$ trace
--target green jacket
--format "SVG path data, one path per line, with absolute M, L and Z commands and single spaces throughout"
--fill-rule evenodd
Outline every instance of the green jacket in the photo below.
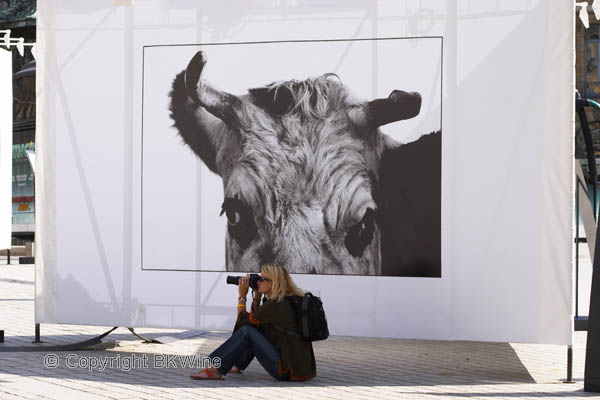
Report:
M 303 341 L 293 336 L 284 333 L 273 326 L 273 324 L 292 332 L 296 332 L 295 312 L 292 305 L 286 299 L 279 302 L 272 300 L 267 300 L 256 310 L 250 313 L 244 311 L 239 313 L 234 331 L 245 325 L 250 325 L 258 328 L 277 349 L 279 353 L 278 368 L 281 375 L 289 374 L 289 379 L 293 381 L 302 381 L 316 377 L 316 366 L 312 343 Z

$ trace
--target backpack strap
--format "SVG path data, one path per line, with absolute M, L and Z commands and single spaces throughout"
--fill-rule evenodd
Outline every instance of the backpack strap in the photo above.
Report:
M 294 332 L 284 329 L 281 327 L 275 324 L 270 324 L 278 330 L 287 335 L 295 337 L 299 339 L 301 339 L 301 335 L 296 332 Z
M 270 324 L 275 328 L 281 332 L 286 335 L 292 336 L 302 340 L 302 336 L 298 333 L 293 331 L 287 330 L 283 328 L 276 324 Z M 295 296 L 285 296 L 286 301 L 290 302 L 288 303 L 292 303 L 292 298 Z M 292 306 L 293 308 L 293 304 L 291 304 Z

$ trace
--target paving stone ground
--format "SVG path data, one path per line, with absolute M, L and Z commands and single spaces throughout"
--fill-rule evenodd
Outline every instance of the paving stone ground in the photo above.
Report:
M 64 351 L 40 350 L 36 347 L 74 343 L 95 337 L 112 327 L 41 324 L 42 344 L 34 344 L 33 293 L 33 265 L 0 265 L 0 328 L 5 330 L 5 342 L 0 344 L 0 399 L 275 399 L 451 399 L 466 398 L 489 399 L 541 399 L 595 397 L 600 395 L 583 392 L 584 361 L 586 336 L 584 332 L 575 332 L 573 382 L 566 385 L 566 346 L 453 341 L 435 341 L 344 337 L 336 336 L 314 344 L 319 377 L 307 382 L 280 382 L 271 378 L 255 360 L 242 375 L 229 374 L 224 381 L 195 382 L 187 376 L 197 370 L 191 363 L 198 363 L 228 337 L 229 333 L 165 329 L 135 329 L 140 334 L 149 338 L 159 338 L 165 344 L 146 344 L 123 328 L 119 328 L 90 350 Z M 101 370 L 100 362 L 110 363 Z

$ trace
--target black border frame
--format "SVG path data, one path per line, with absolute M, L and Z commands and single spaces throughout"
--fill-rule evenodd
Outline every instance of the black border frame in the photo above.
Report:
M 234 42 L 210 43 L 170 44 L 150 45 L 146 45 L 142 46 L 142 71 L 141 100 L 141 136 L 140 149 L 141 155 L 140 160 L 141 164 L 140 173 L 140 267 L 142 271 L 177 272 L 242 273 L 246 271 L 210 270 L 202 269 L 179 269 L 157 268 L 144 268 L 144 255 L 143 250 L 144 246 L 143 229 L 144 222 L 143 217 L 143 157 L 144 107 L 145 48 L 166 47 L 207 46 L 238 45 L 272 44 L 291 43 L 311 43 L 334 42 L 349 42 L 372 41 L 427 39 L 440 39 L 440 130 L 443 134 L 443 101 L 444 51 L 444 36 L 439 36 L 392 37 L 372 38 L 336 39 L 308 39 L 286 40 L 262 41 Z M 440 277 L 427 277 L 380 275 L 344 274 L 328 274 L 294 273 L 302 275 L 345 276 L 376 277 L 403 278 L 427 278 L 442 279 L 441 269 L 442 267 L 440 260 Z M 442 149 L 443 147 L 443 135 L 442 137 Z M 440 188 L 442 184 L 442 180 L 440 180 Z

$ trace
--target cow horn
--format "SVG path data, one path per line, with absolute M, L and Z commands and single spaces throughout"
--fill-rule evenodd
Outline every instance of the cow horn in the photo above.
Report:
M 237 97 L 233 95 L 219 90 L 210 86 L 207 82 L 202 79 L 203 70 L 207 62 L 206 54 L 200 50 L 194 56 L 189 63 L 185 71 L 185 76 L 184 80 L 187 93 L 190 98 L 197 104 L 203 107 L 209 112 L 221 120 L 231 128 L 239 127 L 241 107 L 241 100 Z
M 421 106 L 421 97 L 419 93 L 415 92 L 406 92 L 398 90 L 394 90 L 387 99 L 377 99 L 369 102 L 367 106 L 367 112 L 369 123 L 376 127 L 382 126 L 392 122 L 413 118 L 419 114 Z

